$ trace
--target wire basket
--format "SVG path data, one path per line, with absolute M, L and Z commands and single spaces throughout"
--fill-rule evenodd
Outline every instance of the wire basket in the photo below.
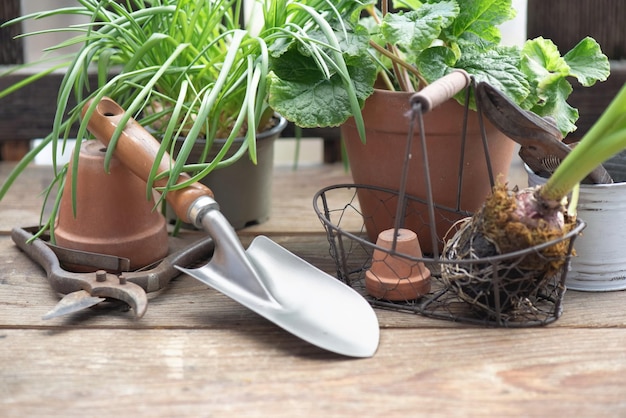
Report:
M 340 184 L 322 189 L 315 196 L 315 209 L 326 230 L 330 248 L 330 255 L 335 260 L 338 279 L 360 292 L 374 306 L 419 314 L 435 318 L 490 326 L 523 327 L 549 324 L 562 315 L 562 302 L 565 291 L 565 281 L 574 241 L 585 225 L 580 219 L 570 232 L 560 239 L 513 253 L 473 260 L 447 260 L 428 257 L 416 257 L 381 247 L 369 240 L 366 225 L 374 220 L 370 217 L 363 216 L 358 203 L 359 194 L 375 195 L 380 205 L 379 210 L 394 211 L 398 196 L 397 191 L 366 185 Z M 381 251 L 391 256 L 402 259 L 410 267 L 416 267 L 423 263 L 430 271 L 430 291 L 422 297 L 409 300 L 390 300 L 384 297 L 375 298 L 366 293 L 365 274 L 371 269 L 374 251 Z M 541 251 L 562 242 L 568 246 L 567 255 L 561 259 L 550 260 L 560 264 L 561 268 L 549 277 L 534 278 L 529 280 L 522 266 L 528 257 L 544 257 Z M 417 207 L 427 205 L 424 200 L 411 196 L 405 196 L 408 214 Z M 444 277 L 441 272 L 448 267 L 465 272 L 456 280 Z M 454 217 L 459 213 L 443 208 L 436 208 L 439 217 Z M 398 275 L 397 282 L 399 286 L 407 279 Z
M 314 196 L 314 209 L 325 228 L 330 246 L 330 254 L 336 263 L 338 279 L 359 291 L 374 306 L 419 314 L 430 317 L 488 326 L 507 327 L 523 327 L 543 325 L 553 322 L 561 316 L 566 277 L 575 239 L 586 225 L 579 219 L 565 236 L 546 243 L 508 254 L 470 259 L 456 257 L 444 245 L 462 226 L 471 213 L 440 205 L 433 201 L 429 175 L 422 116 L 423 103 L 414 96 L 407 140 L 407 150 L 399 191 L 365 184 L 339 184 L 322 189 Z M 420 123 L 420 138 L 423 148 L 424 175 L 427 193 L 425 198 L 408 195 L 405 190 L 410 146 L 413 135 L 413 124 Z M 398 245 L 398 238 L 405 230 L 405 224 L 421 239 L 431 239 L 433 253 L 425 255 L 415 251 L 406 252 Z M 380 231 L 377 213 L 388 213 L 393 219 L 393 243 L 384 245 L 371 236 L 371 231 Z M 554 267 L 545 274 L 534 274 L 526 267 L 529 260 L 540 260 Z M 438 224 L 454 225 L 442 239 L 436 234 Z M 553 255 L 552 248 L 563 245 L 567 250 L 559 255 Z M 361 210 L 361 201 L 370 201 L 368 213 Z M 488 148 L 484 147 L 487 154 L 485 160 L 489 165 Z M 493 177 L 489 168 L 490 179 L 493 187 Z M 440 247 L 446 256 L 439 256 Z M 377 202 L 372 210 L 371 201 Z

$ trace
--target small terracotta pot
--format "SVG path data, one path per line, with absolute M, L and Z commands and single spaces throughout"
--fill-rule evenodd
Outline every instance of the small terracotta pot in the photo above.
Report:
M 384 251 L 377 249 L 373 251 L 371 268 L 366 272 L 365 277 L 366 290 L 371 296 L 392 301 L 407 301 L 416 299 L 428 293 L 431 287 L 430 272 L 423 262 L 416 261 L 406 257 L 422 258 L 422 253 L 417 235 L 413 231 L 406 229 L 398 229 L 395 252 L 391 254 L 394 237 L 395 229 L 388 229 L 379 234 L 376 244 L 390 251 Z
M 168 236 L 165 219 L 155 208 L 155 200 L 146 198 L 146 183 L 131 172 L 115 157 L 111 160 L 109 174 L 104 171 L 104 159 L 106 148 L 101 141 L 84 141 L 81 147 L 78 168 L 76 217 L 73 213 L 72 200 L 72 185 L 69 176 L 61 200 L 55 235 L 57 245 L 67 248 L 129 258 L 132 271 L 164 258 L 168 252 Z M 89 270 L 87 267 L 74 266 L 76 270 Z M 72 170 L 71 162 L 68 172 Z

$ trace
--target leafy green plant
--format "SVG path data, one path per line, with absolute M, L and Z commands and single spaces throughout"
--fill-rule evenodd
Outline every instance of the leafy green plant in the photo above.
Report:
M 588 36 L 562 57 L 557 47 L 551 40 L 540 38 L 529 40 L 521 47 L 500 45 L 501 34 L 497 26 L 515 17 L 515 13 L 510 0 L 430 0 L 424 1 L 410 0 L 394 1 L 395 13 L 388 10 L 388 1 L 382 0 L 382 11 L 372 6 L 368 7 L 369 16 L 363 23 L 369 28 L 372 46 L 375 50 L 382 68 L 381 77 L 387 88 L 409 91 L 417 90 L 425 84 L 433 82 L 457 68 L 464 69 L 478 81 L 487 82 L 508 96 L 524 109 L 529 110 L 541 116 L 550 116 L 554 118 L 558 127 L 564 135 L 574 130 L 579 113 L 566 102 L 573 88 L 568 79 L 573 76 L 584 86 L 589 86 L 608 77 L 610 70 L 608 59 L 602 52 L 596 41 Z
M 356 33 L 352 25 L 364 4 L 353 0 L 255 0 L 254 11 L 244 16 L 244 0 L 77 0 L 77 5 L 23 16 L 5 24 L 60 15 L 82 15 L 88 17 L 89 23 L 27 34 L 40 35 L 52 32 L 69 32 L 73 38 L 51 49 L 60 50 L 69 45 L 81 45 L 79 52 L 63 58 L 61 62 L 1 92 L 1 98 L 59 68 L 67 69 L 58 94 L 56 113 L 51 133 L 19 163 L 0 190 L 0 200 L 15 179 L 45 146 L 52 144 L 54 158 L 59 147 L 65 147 L 73 129 L 78 127 L 71 180 L 77 182 L 76 169 L 81 142 L 89 137 L 87 122 L 100 98 L 108 95 L 125 109 L 127 118 L 134 117 L 141 125 L 152 128 L 161 139 L 160 158 L 167 152 L 172 153 L 176 137 L 185 138 L 171 169 L 165 174 L 170 180 L 163 193 L 201 179 L 213 170 L 232 163 L 247 154 L 254 162 L 256 158 L 255 134 L 266 127 L 275 109 L 300 127 L 337 125 L 353 115 L 362 128 L 360 109 L 366 97 L 371 93 L 376 70 L 367 53 L 368 33 Z M 204 157 L 208 154 L 216 138 L 228 139 L 214 158 L 202 163 L 188 163 L 187 158 L 198 139 L 205 140 Z M 54 160 L 55 183 L 63 184 L 66 167 L 58 167 Z M 114 135 L 106 157 L 107 166 L 123 126 L 123 122 Z M 232 157 L 225 157 L 239 136 L 246 137 Z M 263 15 L 259 27 L 243 23 L 247 17 Z M 190 181 L 176 186 L 175 181 L 183 171 L 191 174 Z M 89 72 L 97 72 L 98 86 L 89 87 Z M 148 185 L 149 191 L 154 182 L 159 161 L 155 161 Z M 81 109 L 92 98 L 93 103 L 81 121 Z M 54 212 L 44 227 L 53 227 Z M 74 108 L 69 105 L 71 97 L 78 103 Z

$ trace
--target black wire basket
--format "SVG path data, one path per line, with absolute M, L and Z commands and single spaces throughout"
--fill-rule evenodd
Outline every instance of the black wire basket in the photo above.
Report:
M 341 184 L 323 188 L 314 196 L 314 209 L 325 228 L 330 246 L 330 254 L 335 261 L 338 279 L 362 293 L 373 306 L 424 315 L 430 317 L 487 326 L 506 327 L 523 327 L 543 325 L 553 322 L 561 316 L 566 277 L 573 251 L 573 242 L 586 225 L 578 219 L 567 234 L 554 240 L 511 253 L 487 257 L 457 258 L 454 248 L 447 247 L 451 237 L 460 232 L 471 213 L 440 205 L 433 201 L 428 170 L 427 151 L 425 147 L 424 129 L 420 129 L 420 139 L 423 145 L 424 178 L 427 184 L 426 198 L 412 196 L 405 193 L 407 168 L 410 159 L 407 155 L 399 191 L 366 184 Z M 371 231 L 381 231 L 381 226 L 377 224 L 377 212 L 389 213 L 393 219 L 392 238 L 385 245 L 371 236 Z M 404 233 L 432 240 L 433 254 L 422 254 L 402 247 Z M 423 128 L 422 113 L 423 106 L 419 99 L 412 98 L 412 111 L 407 142 L 407 154 L 413 136 L 413 126 L 417 120 Z M 551 266 L 550 270 L 540 274 L 527 267 L 530 261 L 538 260 Z M 360 201 L 376 201 L 375 209 L 370 208 L 366 214 L 361 209 Z M 438 224 L 453 225 L 441 239 L 436 232 Z M 560 246 L 566 249 L 557 254 L 551 250 Z M 489 169 L 492 186 L 494 181 Z M 444 258 L 438 253 L 443 250 Z
M 388 204 L 397 202 L 399 192 L 372 186 L 348 184 L 340 184 L 322 189 L 315 196 L 315 209 L 326 230 L 330 248 L 330 254 L 335 261 L 338 279 L 362 293 L 373 306 L 418 314 L 435 318 L 490 326 L 523 327 L 548 324 L 561 317 L 566 277 L 575 238 L 586 225 L 578 219 L 575 227 L 561 239 L 509 254 L 473 260 L 454 260 L 435 259 L 429 256 L 417 257 L 383 248 L 369 240 L 365 224 L 373 220 L 364 217 L 359 207 L 358 194 L 374 194 L 380 203 L 380 210 L 396 210 Z M 419 298 L 407 300 L 390 300 L 383 296 L 378 298 L 368 295 L 365 282 L 366 273 L 371 269 L 374 251 L 380 251 L 403 260 L 409 267 L 424 264 L 430 271 L 430 291 Z M 569 246 L 565 258 L 552 260 L 561 264 L 561 268 L 549 277 L 529 278 L 521 266 L 528 257 L 544 257 L 541 251 L 562 242 Z M 412 196 L 404 196 L 408 214 L 415 207 L 426 205 L 425 201 Z M 451 268 L 458 272 L 460 277 L 454 280 L 442 274 L 443 270 Z M 454 217 L 458 213 L 439 207 L 438 215 Z M 398 287 L 407 282 L 406 277 L 397 276 Z

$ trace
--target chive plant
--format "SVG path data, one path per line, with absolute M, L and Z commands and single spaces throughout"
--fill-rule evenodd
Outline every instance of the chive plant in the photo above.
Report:
M 160 190 L 163 196 L 173 188 L 181 188 L 246 155 L 256 162 L 255 134 L 266 127 L 275 110 L 301 127 L 336 126 L 353 115 L 363 133 L 363 125 L 360 110 L 365 99 L 371 93 L 376 70 L 367 53 L 367 37 L 356 30 L 359 13 L 365 3 L 354 0 L 255 0 L 253 9 L 244 13 L 244 0 L 77 0 L 77 5 L 23 16 L 4 24 L 61 15 L 84 15 L 90 23 L 31 33 L 22 36 L 43 35 L 52 32 L 66 32 L 75 36 L 51 49 L 60 50 L 69 45 L 81 45 L 79 52 L 0 92 L 0 99 L 61 67 L 66 72 L 59 90 L 52 130 L 40 145 L 29 152 L 8 177 L 0 190 L 1 200 L 15 179 L 44 147 L 51 143 L 55 160 L 58 147 L 64 147 L 76 128 L 73 168 L 67 181 L 76 182 L 79 150 L 83 140 L 90 139 L 86 123 L 101 98 L 109 96 L 125 109 L 127 118 L 134 117 L 141 125 L 151 128 L 162 141 L 148 184 L 148 194 L 157 176 L 156 168 L 166 152 L 172 153 L 176 138 L 185 138 L 169 171 L 159 175 L 170 177 L 167 186 Z M 204 140 L 203 162 L 191 164 L 186 160 L 198 139 Z M 67 169 L 53 160 L 54 180 L 49 190 L 64 183 Z M 206 158 L 217 137 L 227 140 L 213 159 Z M 124 123 L 114 134 L 106 156 L 107 167 Z M 42 217 L 42 230 L 53 229 L 55 210 L 46 222 Z M 183 171 L 191 174 L 190 181 L 176 186 L 176 180 Z M 91 71 L 97 74 L 97 86 L 91 87 L 87 80 Z M 81 121 L 81 108 L 93 98 L 93 103 Z M 226 157 L 228 150 L 236 143 L 241 143 L 231 157 Z M 260 16 L 263 20 L 255 26 L 251 18 Z M 74 107 L 69 106 L 71 98 L 78 104 Z

